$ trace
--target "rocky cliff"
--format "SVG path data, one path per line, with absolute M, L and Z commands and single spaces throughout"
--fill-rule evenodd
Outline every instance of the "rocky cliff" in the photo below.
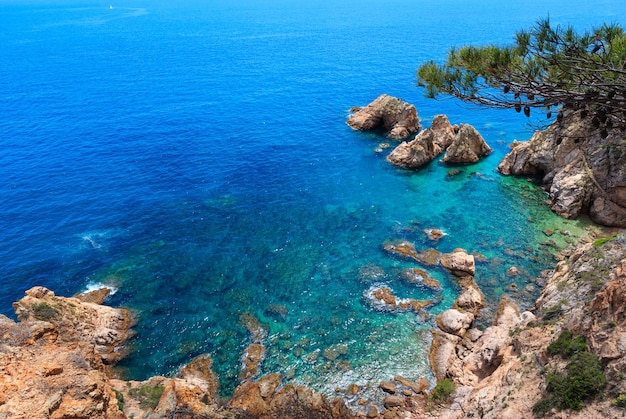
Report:
M 582 119 L 579 112 L 568 112 L 560 121 L 556 121 L 545 130 L 536 132 L 528 142 L 513 142 L 511 151 L 503 160 L 497 169 L 503 174 L 540 176 L 549 194 L 551 208 L 559 214 L 568 218 L 574 218 L 587 212 L 595 222 L 607 226 L 626 227 L 626 134 L 617 127 L 606 132 L 594 128 L 589 118 Z

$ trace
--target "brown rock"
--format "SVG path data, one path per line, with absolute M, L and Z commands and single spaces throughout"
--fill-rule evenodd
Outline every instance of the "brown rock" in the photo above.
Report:
M 419 121 L 415 107 L 397 98 L 387 95 L 381 95 L 368 105 L 362 108 L 353 108 L 353 113 L 348 118 L 347 123 L 350 127 L 356 130 L 369 130 L 382 129 L 387 131 L 387 136 L 392 139 L 405 139 L 411 136 L 420 129 Z
M 179 372 L 178 377 L 199 387 L 207 396 L 210 400 L 214 401 L 219 391 L 219 379 L 212 369 L 212 358 L 206 353 L 195 358 L 188 364 L 183 367 Z
M 515 142 L 510 153 L 503 159 L 497 169 L 502 173 L 508 175 L 542 175 L 544 186 L 549 192 L 551 207 L 555 212 L 568 218 L 574 218 L 587 211 L 593 220 L 604 225 L 618 227 L 626 227 L 626 174 L 621 168 L 626 167 L 626 153 L 602 153 L 597 150 L 607 150 L 617 147 L 623 142 L 623 134 L 616 128 L 609 129 L 605 138 L 600 135 L 600 131 L 592 126 L 590 118 L 580 118 L 580 112 L 566 111 L 562 120 L 554 123 L 545 130 L 536 132 L 529 142 Z
M 415 248 L 414 244 L 410 242 L 401 240 L 402 241 L 386 242 L 383 246 L 384 250 L 396 256 L 399 256 L 405 258 L 410 258 L 415 260 L 419 260 L 419 257 Z
M 242 370 L 240 374 L 240 381 L 248 380 L 256 376 L 259 371 L 259 367 L 265 356 L 266 350 L 264 346 L 260 344 L 250 344 L 244 354 L 243 359 L 243 366 Z
M 457 276 L 469 275 L 473 276 L 475 273 L 475 267 L 474 258 L 472 255 L 468 255 L 466 251 L 462 249 L 457 249 L 450 253 L 441 255 L 440 264 L 452 273 Z
M 455 309 L 449 309 L 436 316 L 436 325 L 443 331 L 458 336 L 462 337 L 470 327 L 474 319 L 474 314 L 467 312 L 461 312 Z
M 45 377 L 62 374 L 63 372 L 63 367 L 60 365 L 52 363 L 52 364 L 48 363 L 43 365 L 42 372 Z
M 416 381 L 412 383 L 411 384 L 411 389 L 417 394 L 421 394 L 425 392 L 430 387 L 430 383 L 429 382 L 426 378 L 422 377 L 421 377 Z
M 75 296 L 78 299 L 83 302 L 98 304 L 102 304 L 109 295 L 110 295 L 111 291 L 109 288 L 102 288 L 88 292 L 79 294 Z
M 395 394 L 397 390 L 396 386 L 393 382 L 389 381 L 383 381 L 385 382 L 381 382 L 379 386 L 381 390 L 382 390 L 387 393 L 391 394 Z
M 438 229 L 433 228 L 431 229 L 425 229 L 424 232 L 430 240 L 436 241 L 442 238 L 445 234 L 443 231 Z
M 352 395 L 356 395 L 359 391 L 360 389 L 358 385 L 353 383 L 347 387 L 347 394 Z
M 383 402 L 384 407 L 388 409 L 396 408 L 397 407 L 401 407 L 405 405 L 405 398 L 406 397 L 402 396 L 388 395 L 390 396 L 386 396 Z
M 243 326 L 250 332 L 251 336 L 252 342 L 260 344 L 267 338 L 267 327 L 260 322 L 252 313 L 247 312 L 240 315 L 239 318 L 239 323 Z
M 106 364 L 115 364 L 124 356 L 125 352 L 119 350 L 132 334 L 130 327 L 135 322 L 129 310 L 118 309 L 91 303 L 84 303 L 76 298 L 57 297 L 52 291 L 42 287 L 35 287 L 25 292 L 26 296 L 12 305 L 19 320 L 30 325 L 36 325 L 39 330 L 36 334 L 41 336 L 48 334 L 53 339 L 60 339 L 66 342 L 88 342 L 93 344 Z M 44 326 L 42 331 L 39 326 Z
M 452 143 L 447 149 L 445 154 L 442 160 L 446 163 L 459 164 L 465 164 L 476 163 L 482 157 L 489 154 L 493 151 L 487 144 L 483 138 L 474 127 L 468 124 L 462 124 Z

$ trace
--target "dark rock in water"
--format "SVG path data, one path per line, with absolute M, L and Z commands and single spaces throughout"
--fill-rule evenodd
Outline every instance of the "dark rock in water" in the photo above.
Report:
M 409 298 L 401 299 L 395 296 L 389 287 L 384 287 L 376 288 L 377 287 L 367 290 L 364 294 L 365 298 L 376 308 L 385 311 L 407 311 L 411 310 L 417 313 L 424 308 L 432 304 L 432 300 L 418 300 Z
M 359 281 L 366 283 L 370 283 L 383 280 L 385 276 L 385 271 L 380 267 L 374 264 L 367 264 L 359 269 L 358 276 Z
M 285 321 L 287 317 L 288 313 L 288 309 L 285 305 L 281 304 L 269 304 L 265 310 L 265 314 L 274 318 L 280 321 Z
M 411 258 L 418 261 L 418 254 L 415 247 L 413 243 L 407 241 L 401 240 L 402 241 L 387 242 L 383 244 L 384 250 L 394 255 L 406 258 Z
M 441 290 L 442 288 L 440 282 L 433 278 L 425 271 L 421 269 L 417 268 L 410 268 L 402 271 L 401 276 L 409 283 L 418 285 L 422 285 L 434 290 Z
M 347 123 L 350 127 L 356 130 L 372 130 L 381 129 L 386 131 L 389 138 L 394 139 L 406 139 L 421 129 L 415 107 L 395 97 L 383 94 L 377 98 L 371 103 L 364 108 L 351 108 L 352 115 L 348 118 Z
M 433 229 L 425 229 L 424 231 L 430 240 L 436 241 L 442 238 L 445 234 L 443 231 L 435 228 L 431 228 Z

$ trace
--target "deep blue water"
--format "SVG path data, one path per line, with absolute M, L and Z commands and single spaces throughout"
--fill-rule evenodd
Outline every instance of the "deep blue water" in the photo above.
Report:
M 276 371 L 327 392 L 351 382 L 380 381 L 398 373 L 413 378 L 429 374 L 426 356 L 432 320 L 412 314 L 377 313 L 362 296 L 374 284 L 388 284 L 400 296 L 435 300 L 431 316 L 449 307 L 458 291 L 452 278 L 439 269 L 428 269 L 445 287 L 441 293 L 403 283 L 399 271 L 417 264 L 393 258 L 381 249 L 385 240 L 404 239 L 445 252 L 460 247 L 487 255 L 489 262 L 478 266 L 477 280 L 492 304 L 505 292 L 525 305 L 536 293 L 535 276 L 552 265 L 555 248 L 546 244 L 545 228 L 581 234 L 585 223 L 560 219 L 547 211 L 544 192 L 525 179 L 504 178 L 494 171 L 512 139 L 528 139 L 533 130 L 519 114 L 470 108 L 451 100 L 428 101 L 414 84 L 414 70 L 425 59 L 443 59 L 450 46 L 510 43 L 515 31 L 549 15 L 553 22 L 584 28 L 607 21 L 622 23 L 625 1 L 529 1 L 506 5 L 499 1 L 258 1 L 126 1 L 120 4 L 97 1 L 0 1 L 0 257 L 1 273 L 0 313 L 12 316 L 11 304 L 33 285 L 44 285 L 66 296 L 103 283 L 118 290 L 107 303 L 136 309 L 139 319 L 132 355 L 121 364 L 129 378 L 142 379 L 154 374 L 173 374 L 179 366 L 200 353 L 212 353 L 226 394 L 235 386 L 240 354 L 250 338 L 237 319 L 250 311 L 270 328 L 265 372 Z M 354 132 L 344 123 L 350 106 L 366 104 L 384 92 L 414 103 L 426 127 L 434 115 L 445 112 L 453 123 L 472 123 L 495 150 L 491 156 L 451 178 L 437 161 L 419 172 L 399 171 L 374 150 L 384 137 Z M 348 344 L 348 352 L 332 362 L 316 355 L 337 344 Z M 422 230 L 434 226 L 448 233 L 438 244 L 428 242 Z M 520 266 L 524 274 L 510 279 L 505 272 L 509 266 Z M 551 238 L 561 247 L 571 237 L 558 234 Z M 285 306 L 285 316 L 271 312 L 272 304 Z M 383 271 L 376 279 L 366 273 Z M 513 281 L 520 291 L 508 290 Z

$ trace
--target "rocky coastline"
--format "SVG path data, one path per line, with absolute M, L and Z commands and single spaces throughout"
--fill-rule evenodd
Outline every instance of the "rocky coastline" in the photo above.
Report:
M 443 254 L 433 249 L 418 251 L 412 243 L 400 240 L 383 244 L 383 249 L 391 255 L 448 270 L 461 290 L 452 307 L 435 316 L 429 360 L 436 383 L 421 377 L 393 377 L 376 385 L 382 396 L 382 404 L 358 399 L 359 410 L 349 409 L 344 399 L 359 397 L 360 389 L 356 383 L 339 390 L 334 401 L 306 387 L 283 384 L 280 374 L 261 374 L 268 331 L 252 314 L 242 313 L 238 322 L 248 330 L 251 341 L 241 356 L 240 383 L 229 400 L 219 397 L 219 377 L 213 372 L 211 356 L 201 355 L 180 369 L 175 377 L 153 377 L 143 382 L 121 380 L 116 374 L 115 365 L 124 357 L 127 340 L 132 337 L 133 315 L 129 310 L 104 306 L 107 290 L 71 297 L 60 297 L 44 287 L 31 288 L 13 305 L 18 322 L 0 315 L 0 418 L 143 418 L 147 419 L 194 418 L 467 418 L 514 418 L 540 416 L 586 418 L 622 417 L 626 398 L 626 288 L 626 232 L 625 202 L 626 184 L 624 153 L 596 148 L 593 137 L 588 147 L 575 140 L 587 131 L 571 114 L 571 129 L 550 128 L 534 135 L 528 143 L 515 143 L 499 167 L 501 174 L 542 175 L 550 196 L 550 205 L 558 213 L 571 218 L 588 212 L 595 221 L 614 228 L 602 239 L 587 238 L 576 248 L 562 254 L 553 271 L 544 272 L 544 287 L 533 307 L 524 312 L 508 297 L 501 298 L 491 326 L 478 327 L 487 302 L 475 280 L 477 255 L 460 248 Z M 444 152 L 445 164 L 468 164 L 491 152 L 481 136 L 470 125 L 452 126 L 445 116 L 436 116 L 431 127 L 421 131 L 415 108 L 385 94 L 365 108 L 355 109 L 347 124 L 356 129 L 385 129 L 389 138 L 405 140 L 387 157 L 391 163 L 414 170 Z M 579 409 L 562 411 L 549 377 L 568 371 L 567 362 L 550 348 L 565 331 L 584 341 L 585 351 L 601 361 L 604 382 L 599 395 L 589 399 Z M 385 311 L 413 311 L 419 316 L 433 301 L 400 298 L 388 287 L 372 286 L 363 296 L 374 309 Z M 442 285 L 418 267 L 401 272 L 406 281 L 436 290 Z M 439 229 L 426 229 L 429 239 L 437 242 L 445 233 Z M 323 355 L 330 358 L 346 349 L 338 345 Z

